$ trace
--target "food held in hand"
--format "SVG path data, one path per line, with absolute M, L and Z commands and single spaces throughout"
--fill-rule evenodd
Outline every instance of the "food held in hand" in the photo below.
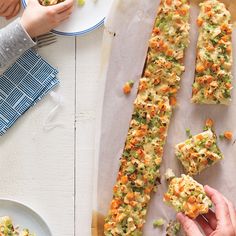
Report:
M 202 171 L 208 167 L 213 165 L 223 158 L 223 155 L 220 150 L 217 144 L 217 137 L 210 129 L 189 139 L 184 142 L 177 145 L 176 146 L 175 151 L 176 157 L 180 160 L 186 171 L 188 175 L 192 175 L 191 176 L 199 174 Z
M 46 6 L 55 5 L 61 2 L 65 1 L 66 0 L 40 0 L 38 1 L 42 4 L 40 5 Z
M 223 104 L 227 105 L 231 101 L 232 79 L 232 74 L 231 70 L 232 66 L 232 26 L 230 23 L 231 17 L 230 13 L 226 8 L 224 4 L 217 0 L 209 0 L 203 1 L 200 5 L 201 9 L 197 22 L 200 28 L 197 50 L 197 59 L 195 80 L 192 91 L 192 100 L 194 103 L 207 104 Z
M 206 214 L 212 206 L 212 204 L 211 200 L 207 197 L 205 192 L 203 186 L 197 182 L 191 177 L 187 175 L 183 175 L 179 178 L 175 178 L 171 181 L 169 186 L 168 191 L 164 196 L 164 202 L 171 206 L 178 212 L 182 212 L 189 217 L 193 219 L 195 219 L 198 215 L 202 214 Z

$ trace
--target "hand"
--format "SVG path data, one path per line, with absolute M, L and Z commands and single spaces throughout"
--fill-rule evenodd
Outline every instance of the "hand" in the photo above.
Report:
M 2 16 L 6 18 L 7 20 L 12 18 L 17 15 L 20 10 L 21 5 L 20 0 L 0 0 L 0 16 Z
M 204 188 L 207 194 L 211 199 L 215 206 L 215 212 L 210 210 L 207 214 L 199 216 L 196 220 L 199 225 L 202 229 L 206 236 L 236 236 L 236 213 L 234 205 L 228 200 L 220 193 L 214 189 L 206 185 Z M 186 232 L 187 236 L 203 236 L 199 229 L 195 222 L 183 214 L 178 212 L 177 218 L 183 227 L 184 231 Z
M 73 0 L 66 0 L 56 5 L 50 6 L 43 6 L 39 4 L 38 0 L 29 0 L 28 3 L 27 7 L 24 12 L 21 19 L 21 23 L 27 32 L 32 38 L 46 33 L 57 26 L 64 21 L 68 19 L 72 12 L 73 8 Z

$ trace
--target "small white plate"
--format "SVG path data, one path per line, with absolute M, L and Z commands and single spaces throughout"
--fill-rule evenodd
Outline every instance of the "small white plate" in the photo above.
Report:
M 7 216 L 8 216 L 12 219 L 13 223 L 13 225 L 18 225 L 20 229 L 21 230 L 25 228 L 29 229 L 31 231 L 30 232 L 34 233 L 38 236 L 52 236 L 52 234 L 49 228 L 43 219 L 35 212 L 33 210 L 22 204 L 11 200 L 0 199 L 0 217 Z
M 98 28 L 104 24 L 104 20 L 106 16 L 108 13 L 112 0 L 84 0 L 86 1 L 84 6 L 80 7 L 78 6 L 77 1 L 78 0 L 75 0 L 74 6 L 74 10 L 71 16 L 67 21 L 63 23 L 58 27 L 52 30 L 52 32 L 53 32 L 60 35 L 71 36 L 77 36 L 85 34 L 90 32 Z M 27 0 L 22 0 L 22 3 L 25 8 Z

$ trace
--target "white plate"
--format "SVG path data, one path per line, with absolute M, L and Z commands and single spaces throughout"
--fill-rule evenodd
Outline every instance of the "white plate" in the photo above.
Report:
M 67 21 L 63 23 L 58 27 L 52 30 L 52 32 L 53 32 L 60 35 L 73 36 L 77 36 L 85 34 L 94 30 L 98 28 L 102 25 L 103 25 L 105 17 L 107 14 L 109 10 L 112 0 L 86 0 L 86 2 L 84 6 L 80 7 L 77 5 L 77 0 L 76 0 L 74 4 L 74 10 L 71 16 Z M 25 8 L 27 0 L 22 0 L 22 3 Z
M 13 225 L 19 225 L 21 230 L 25 228 L 27 228 L 38 236 L 52 236 L 52 235 L 49 228 L 43 219 L 35 212 L 33 210 L 22 204 L 11 200 L 0 199 L 0 217 L 5 216 L 9 216 L 13 221 Z

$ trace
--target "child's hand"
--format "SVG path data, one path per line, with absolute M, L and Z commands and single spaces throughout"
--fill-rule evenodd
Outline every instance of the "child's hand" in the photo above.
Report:
M 59 24 L 67 19 L 68 19 L 72 12 L 73 8 L 73 0 L 66 0 L 63 2 L 53 6 L 43 6 L 39 4 L 38 0 L 28 0 L 28 4 L 22 16 L 21 21 L 22 26 L 24 27 L 27 32 L 32 38 L 43 34 L 48 32 L 52 29 L 59 25 Z
M 20 5 L 20 0 L 0 0 L 0 16 L 2 16 L 6 18 L 7 20 L 12 18 L 13 17 L 17 15 L 20 9 L 21 3 Z

